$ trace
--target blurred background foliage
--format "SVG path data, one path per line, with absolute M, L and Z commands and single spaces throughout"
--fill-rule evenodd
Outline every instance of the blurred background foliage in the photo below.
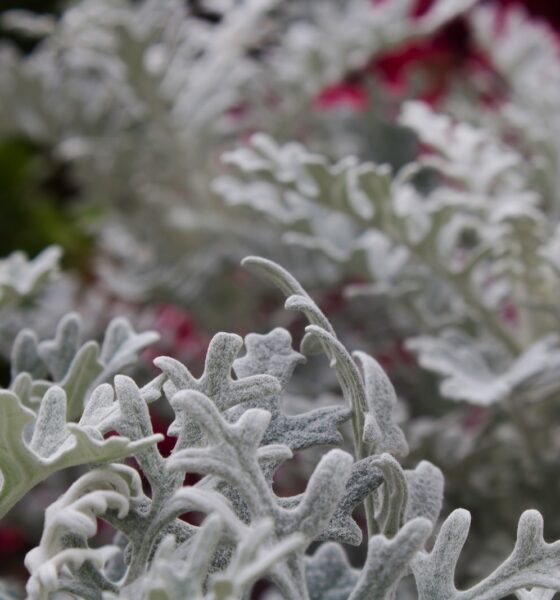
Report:
M 26 139 L 0 139 L 0 256 L 5 256 L 15 250 L 22 250 L 30 256 L 35 256 L 48 245 L 55 244 L 64 249 L 63 266 L 86 274 L 89 256 L 92 249 L 91 237 L 87 230 L 88 221 L 100 215 L 91 207 L 86 211 L 77 201 L 79 193 L 68 170 L 60 163 L 56 163 L 48 149 L 36 146 Z M 25 10 L 37 13 L 58 15 L 67 3 L 59 0 L 4 0 L 0 5 L 0 14 L 12 10 Z M 24 52 L 29 52 L 34 48 L 36 41 L 3 28 L 0 23 L 0 39 L 14 44 Z
M 35 146 L 26 139 L 1 139 L 0 144 L 0 256 L 5 256 L 18 248 L 33 256 L 50 243 L 59 245 L 64 249 L 63 266 L 75 269 L 84 276 L 88 274 L 88 262 L 94 248 L 91 231 L 102 216 L 101 204 L 84 206 L 80 203 L 80 190 L 66 166 L 53 159 L 50 149 Z M 374 146 L 368 149 L 368 154 L 378 162 L 387 162 L 397 167 L 414 156 L 415 150 L 409 133 L 403 130 L 398 131 L 377 120 L 359 119 L 355 126 L 363 127 L 365 122 L 372 130 L 370 137 Z M 460 68 L 461 57 L 468 55 L 469 35 L 461 19 L 448 25 L 437 37 L 453 50 L 443 59 L 436 54 L 422 65 L 436 81 L 449 67 L 449 56 L 453 59 L 452 69 Z M 547 0 L 491 0 L 487 3 L 498 3 L 504 6 L 523 6 L 531 15 L 543 19 L 556 28 L 560 27 L 560 3 Z M 4 0 L 0 5 L 0 14 L 14 9 L 32 11 L 38 14 L 58 15 L 71 3 L 63 0 Z M 24 52 L 30 52 L 37 42 L 12 31 L 7 31 L 0 26 L 0 39 L 14 43 Z M 395 68 L 395 64 L 404 64 L 409 58 L 397 55 L 390 55 L 378 65 L 381 70 Z M 423 13 L 430 5 L 432 0 L 417 0 L 417 14 Z M 392 139 L 390 144 L 384 143 L 378 148 L 380 141 L 387 140 L 387 133 L 398 134 L 402 139 Z M 198 0 L 187 0 L 186 4 L 196 12 Z M 212 15 L 202 14 L 203 18 L 212 20 Z M 346 86 L 351 89 L 351 77 Z
M 0 255 L 4 256 L 16 249 L 24 250 L 29 256 L 34 256 L 48 245 L 55 244 L 61 246 L 64 250 L 63 266 L 85 271 L 91 246 L 91 239 L 86 230 L 88 216 L 76 201 L 78 191 L 73 185 L 69 174 L 62 165 L 57 165 L 48 160 L 48 155 L 25 140 L 17 139 L 11 139 L 0 142 Z
M 0 257 L 18 248 L 33 256 L 50 243 L 60 245 L 64 251 L 63 266 L 76 269 L 83 274 L 88 273 L 88 260 L 93 249 L 90 231 L 96 220 L 102 218 L 101 206 L 81 206 L 80 191 L 66 166 L 54 160 L 48 148 L 36 147 L 25 139 L 1 139 L 0 144 Z M 397 167 L 411 158 L 415 151 L 407 131 L 396 131 L 403 138 L 369 149 L 369 155 L 379 162 L 387 162 Z M 15 9 L 32 11 L 38 14 L 59 15 L 69 3 L 62 0 L 4 0 L 0 5 L 0 14 Z M 543 18 L 555 27 L 560 27 L 560 3 L 547 0 L 497 0 L 504 6 L 522 5 L 532 15 Z M 457 60 L 468 54 L 469 34 L 459 19 L 449 25 L 440 37 L 454 49 L 451 55 Z M 0 23 L 0 38 L 16 44 L 22 51 L 27 52 L 34 48 L 36 41 L 14 32 L 4 30 Z M 387 139 L 386 133 L 396 134 L 394 128 L 390 130 L 382 121 L 366 120 L 366 124 L 373 129 L 370 138 L 374 144 Z M 448 70 L 449 64 L 437 58 L 422 65 L 431 71 L 432 78 L 438 79 L 438 71 Z M 391 69 L 393 64 L 407 59 L 397 55 L 380 62 L 381 69 Z M 417 0 L 417 12 L 421 13 L 429 7 L 431 0 Z M 198 1 L 190 0 L 186 2 L 196 12 Z M 356 126 L 363 126 L 365 120 L 360 120 Z M 203 15 L 210 20 L 213 15 Z

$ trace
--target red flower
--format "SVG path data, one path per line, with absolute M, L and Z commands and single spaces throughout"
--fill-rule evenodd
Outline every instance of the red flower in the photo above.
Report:
M 343 82 L 328 87 L 318 94 L 314 100 L 315 107 L 321 110 L 325 110 L 343 107 L 358 112 L 366 110 L 368 102 L 367 94 L 364 88 L 357 83 Z
M 416 359 L 406 348 L 404 342 L 400 340 L 396 340 L 393 344 L 383 351 L 375 354 L 375 358 L 386 372 L 389 373 L 393 370 L 399 368 L 406 368 L 416 366 Z
M 171 355 L 183 361 L 193 358 L 199 358 L 204 355 L 208 344 L 207 338 L 197 331 L 190 314 L 176 306 L 169 304 L 161 304 L 154 308 L 152 319 L 150 326 L 160 334 L 160 342 L 143 352 L 142 358 L 145 362 L 152 363 L 154 358 L 163 355 Z
M 506 12 L 508 8 L 523 7 L 528 13 L 534 17 L 547 21 L 549 25 L 558 31 L 560 28 L 560 3 L 549 0 L 498 0 L 497 3 L 503 7 Z
M 13 558 L 13 555 L 25 550 L 28 544 L 26 539 L 22 531 L 14 526 L 12 526 L 5 524 L 7 525 L 0 525 L 0 561 L 8 560 Z
M 513 325 L 519 325 L 519 314 L 517 308 L 510 299 L 505 299 L 502 303 L 499 308 L 499 313 L 502 320 L 506 323 Z
M 411 88 L 412 78 L 420 76 L 423 80 L 421 90 L 416 94 L 416 98 L 434 104 L 443 96 L 447 90 L 450 78 L 467 65 L 473 54 L 468 27 L 463 19 L 456 19 L 450 23 L 430 38 L 409 42 L 380 56 L 373 59 L 368 69 L 375 77 L 380 79 L 390 93 L 397 94 L 403 94 Z
M 560 29 L 560 3 L 549 0 L 496 0 L 493 4 L 498 4 L 506 9 L 510 7 L 520 6 L 525 8 L 531 15 L 548 21 L 550 25 L 557 29 Z M 421 16 L 425 14 L 434 3 L 435 0 L 417 0 L 416 5 L 413 11 L 413 16 Z
M 482 427 L 486 422 L 489 415 L 489 411 L 488 407 L 476 406 L 469 407 L 465 418 L 462 424 L 465 432 L 474 433 Z
M 167 431 L 169 423 L 164 422 L 158 415 L 151 414 L 152 425 L 154 433 L 160 433 L 164 435 L 164 439 L 157 444 L 158 449 L 160 453 L 163 457 L 168 457 L 171 453 L 176 442 L 176 438 L 167 435 Z

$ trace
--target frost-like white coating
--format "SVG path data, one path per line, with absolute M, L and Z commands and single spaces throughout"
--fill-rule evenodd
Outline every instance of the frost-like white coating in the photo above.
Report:
M 424 461 L 413 470 L 404 470 L 393 454 L 403 454 L 405 439 L 393 420 L 394 391 L 384 371 L 365 354 L 356 353 L 359 366 L 338 339 L 330 323 L 297 282 L 276 264 L 252 258 L 249 262 L 268 273 L 314 323 L 309 328 L 331 359 L 349 408 L 333 407 L 290 416 L 283 414 L 280 399 L 294 369 L 304 358 L 292 349 L 290 336 L 284 329 L 246 337 L 246 355 L 236 358 L 243 342 L 236 336 L 220 333 L 211 342 L 203 375 L 195 379 L 185 367 L 169 357 L 156 360 L 164 372 L 141 389 L 130 377 L 118 373 L 111 383 L 96 385 L 83 402 L 73 404 L 80 422 L 67 424 L 67 394 L 81 396 L 94 379 L 128 362 L 151 336 L 134 334 L 123 320 L 110 326 L 100 353 L 92 342 L 80 346 L 78 318 L 73 314 L 63 320 L 53 341 L 40 342 L 30 333 L 22 334 L 15 346 L 17 389 L 30 389 L 25 406 L 14 390 L 0 392 L 2 501 L 6 511 L 27 490 L 56 469 L 73 464 L 90 464 L 96 468 L 81 476 L 47 510 L 41 544 L 27 555 L 25 563 L 30 573 L 26 594 L 32 600 L 47 600 L 52 593 L 66 593 L 78 598 L 236 600 L 247 598 L 255 581 L 267 577 L 285 600 L 395 600 L 401 578 L 412 571 L 420 600 L 497 600 L 513 592 L 522 600 L 548 600 L 560 586 L 560 542 L 546 544 L 542 537 L 542 519 L 536 510 L 522 514 L 514 551 L 493 573 L 466 591 L 455 589 L 455 568 L 471 523 L 468 511 L 455 510 L 442 525 L 431 552 L 426 546 L 442 507 L 443 476 L 437 467 Z M 350 416 L 355 426 L 357 457 L 340 448 L 328 450 L 317 463 L 303 494 L 279 498 L 271 487 L 275 470 L 301 448 L 342 442 L 335 426 Z M 170 456 L 163 458 L 156 446 L 148 406 L 163 393 L 177 415 L 169 431 L 178 439 Z M 367 559 L 362 569 L 351 568 L 340 543 L 359 544 L 363 535 L 351 516 L 360 502 L 365 505 L 369 538 Z M 117 529 L 114 544 L 98 547 L 90 543 L 102 519 Z M 93 347 L 99 369 L 81 369 L 69 378 L 81 352 Z M 207 515 L 200 526 L 188 525 L 180 516 L 193 510 Z M 375 418 L 379 432 L 374 444 L 367 441 L 368 414 Z M 63 382 L 82 382 L 65 386 L 33 378 L 41 371 Z M 196 485 L 183 485 L 187 471 L 204 476 Z M 140 470 L 121 464 L 120 459 L 133 453 Z M 325 541 L 312 556 L 305 556 L 310 544 Z M 111 430 L 120 434 L 104 439 L 103 434 Z M 143 487 L 140 474 L 149 482 L 149 491 Z

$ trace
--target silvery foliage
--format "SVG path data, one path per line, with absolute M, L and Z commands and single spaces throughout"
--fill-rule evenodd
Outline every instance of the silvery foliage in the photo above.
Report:
M 286 242 L 321 251 L 336 261 L 346 262 L 360 255 L 371 283 L 350 288 L 350 294 L 382 294 L 397 300 L 409 323 L 421 336 L 409 341 L 409 347 L 419 354 L 420 364 L 443 376 L 442 391 L 446 397 L 486 406 L 520 396 L 530 401 L 546 399 L 560 387 L 560 346 L 557 331 L 559 314 L 554 300 L 560 291 L 556 253 L 558 224 L 549 215 L 542 196 L 532 186 L 534 172 L 521 153 L 487 131 L 436 113 L 421 103 L 411 102 L 404 105 L 400 121 L 413 129 L 429 151 L 395 174 L 385 165 L 362 162 L 350 156 L 336 163 L 296 142 L 281 145 L 265 134 L 255 134 L 247 146 L 223 155 L 231 173 L 216 180 L 215 188 L 229 204 L 242 204 L 283 224 Z M 428 168 L 440 176 L 439 183 L 427 192 L 420 192 L 415 177 Z M 508 305 L 515 311 L 513 323 L 502 316 Z
M 248 144 L 223 156 L 228 172 L 214 186 L 228 204 L 243 207 L 283 228 L 285 241 L 326 255 L 354 275 L 358 269 L 370 283 L 348 288 L 349 295 L 374 295 L 385 298 L 421 365 L 439 375 L 442 396 L 454 401 L 445 415 L 420 418 L 410 424 L 410 446 L 445 469 L 450 491 L 476 490 L 483 530 L 499 528 L 487 505 L 495 506 L 511 528 L 528 495 L 544 509 L 551 501 L 549 483 L 559 445 L 554 418 L 560 382 L 557 296 L 559 292 L 558 194 L 555 146 L 558 138 L 554 117 L 536 140 L 509 115 L 525 114 L 526 123 L 543 118 L 534 81 L 523 102 L 514 95 L 500 115 L 489 113 L 485 119 L 461 106 L 464 122 L 419 103 L 405 103 L 399 121 L 414 131 L 425 149 L 417 160 L 394 173 L 386 166 L 348 157 L 337 161 L 315 150 L 315 142 L 282 144 L 265 134 L 256 134 Z M 537 28 L 532 35 L 509 36 L 509 47 L 531 42 L 533 50 L 512 61 L 503 79 L 516 89 L 515 67 L 534 61 L 545 100 L 557 92 L 558 57 L 546 36 L 539 38 L 540 25 L 524 25 Z M 486 546 L 468 559 L 469 577 L 480 567 L 484 571 L 493 550 Z M 497 33 L 486 41 L 497 54 L 504 39 Z M 496 558 L 508 543 L 502 528 L 502 539 L 495 538 Z M 426 187 L 426 174 L 431 174 L 431 185 Z
M 61 256 L 61 249 L 55 246 L 49 246 L 31 260 L 23 252 L 17 251 L 0 260 L 0 354 L 5 358 L 9 356 L 14 339 L 22 328 L 31 326 L 44 335 L 51 333 L 52 323 L 57 321 L 64 314 L 71 309 L 75 292 L 75 282 L 67 274 L 60 272 L 59 263 Z
M 433 3 L 428 11 L 421 18 L 411 18 L 415 8 L 414 2 L 407 0 L 395 0 L 373 4 L 362 0 L 345 1 L 331 0 L 323 3 L 295 3 L 285 8 L 284 23 L 281 19 L 276 30 L 277 44 L 265 58 L 265 66 L 269 67 L 261 76 L 264 84 L 278 93 L 274 114 L 268 110 L 267 121 L 280 122 L 283 132 L 287 126 L 291 132 L 295 132 L 305 119 L 313 118 L 308 112 L 310 101 L 327 86 L 343 81 L 349 73 L 358 72 L 369 64 L 373 57 L 408 40 L 432 34 L 437 29 L 466 11 L 475 4 L 470 0 L 437 1 Z M 286 122 L 286 117 L 295 121 L 296 125 Z
M 464 160 L 465 171 L 460 181 L 472 187 L 494 169 L 519 180 L 514 189 L 500 191 L 502 208 L 497 207 L 488 216 L 501 223 L 501 231 L 493 234 L 500 245 L 495 253 L 500 277 L 491 279 L 499 282 L 504 271 L 509 271 L 509 288 L 504 287 L 504 296 L 515 311 L 513 328 L 517 335 L 517 346 L 507 360 L 496 363 L 485 343 L 456 332 L 448 332 L 438 339 L 422 338 L 411 345 L 420 353 L 421 363 L 445 377 L 442 386 L 444 395 L 481 404 L 509 401 L 546 400 L 553 403 L 558 387 L 558 313 L 555 299 L 558 293 L 558 263 L 559 205 L 560 124 L 557 108 L 560 97 L 560 55 L 556 37 L 548 25 L 530 17 L 524 10 L 513 7 L 502 13 L 488 5 L 471 11 L 469 18 L 477 43 L 488 56 L 500 79 L 504 94 L 498 115 L 483 109 L 476 112 L 462 102 L 450 101 L 450 108 L 500 142 L 502 150 L 492 158 L 481 154 L 478 162 L 471 162 L 472 172 L 468 173 L 468 162 Z M 444 155 L 458 138 L 449 136 L 436 140 L 438 127 L 432 115 L 419 113 L 411 118 L 409 123 L 418 133 L 421 140 Z M 455 130 L 463 129 L 467 134 L 475 128 L 456 122 Z M 488 199 L 496 197 L 496 190 L 481 190 Z M 449 131 L 452 126 L 449 120 L 439 122 Z M 461 348 L 459 352 L 453 350 L 443 358 L 451 345 Z M 474 389 L 467 392 L 458 391 L 461 386 Z M 463 155 L 467 154 L 467 144 L 463 142 Z M 452 168 L 460 168 L 456 159 Z
M 24 329 L 18 335 L 13 346 L 11 360 L 11 382 L 9 388 L 0 392 L 0 425 L 2 433 L 0 516 L 4 516 L 29 490 L 56 471 L 75 465 L 122 458 L 145 446 L 150 440 L 137 442 L 121 437 L 115 437 L 104 440 L 98 427 L 102 412 L 94 411 L 103 406 L 108 416 L 115 408 L 112 404 L 112 391 L 106 382 L 128 365 L 135 363 L 141 350 L 158 339 L 154 332 L 136 334 L 125 319 L 116 319 L 109 323 L 102 346 L 92 340 L 82 343 L 82 324 L 79 315 L 70 312 L 59 324 L 54 339 L 39 341 L 35 331 Z M 89 406 L 84 409 L 87 397 Z M 145 394 L 152 393 L 148 387 Z
M 470 6 L 473 0 L 438 1 L 422 19 L 410 19 L 413 0 L 390 0 L 376 4 L 366 0 L 282 3 L 275 0 L 253 0 L 201 3 L 221 19 L 216 25 L 192 15 L 182 1 L 84 0 L 71 4 L 58 21 L 18 11 L 6 12 L 3 25 L 40 38 L 38 46 L 29 56 L 20 56 L 11 46 L 0 50 L 1 135 L 21 135 L 50 149 L 57 160 L 71 164 L 85 201 L 104 202 L 112 212 L 109 226 L 101 230 L 103 244 L 114 260 L 102 261 L 98 269 L 121 295 L 134 299 L 169 288 L 184 300 L 198 293 L 205 278 L 228 257 L 245 255 L 247 247 L 279 257 L 287 256 L 280 244 L 253 227 L 251 221 L 234 213 L 224 216 L 222 204 L 209 194 L 210 182 L 216 171 L 216 155 L 236 136 L 265 127 L 272 131 L 295 131 L 313 118 L 313 98 L 323 87 L 337 82 L 354 69 L 363 67 L 375 54 L 412 37 L 426 35 Z M 125 268 L 115 270 L 115 257 Z M 190 257 L 177 262 L 177 254 Z M 178 288 L 177 281 L 191 282 Z
M 185 261 L 176 261 L 174 257 L 199 250 L 207 268 L 222 256 L 221 248 L 202 248 L 209 234 L 228 229 L 206 193 L 208 176 L 216 145 L 233 133 L 236 124 L 227 111 L 241 104 L 240 90 L 249 85 L 259 67 L 248 53 L 266 29 L 265 17 L 275 2 L 267 0 L 249 0 L 241 6 L 231 6 L 221 23 L 216 26 L 188 14 L 185 3 L 178 0 L 131 2 L 124 0 L 84 0 L 69 7 L 58 21 L 52 21 L 49 32 L 29 56 L 20 56 L 12 47 L 4 47 L 0 55 L 0 73 L 3 113 L 0 119 L 0 131 L 6 135 L 20 134 L 50 149 L 55 158 L 71 164 L 85 202 L 104 200 L 111 213 L 110 226 L 101 232 L 104 243 L 117 258 L 128 262 L 128 272 L 135 272 L 137 277 L 115 277 L 109 261 L 99 268 L 123 295 L 137 297 L 148 288 L 160 289 L 184 278 Z M 17 10 L 4 16 L 7 25 L 36 34 L 33 17 Z M 159 223 L 159 227 L 144 228 L 144 222 Z M 126 235 L 134 241 L 134 245 L 121 243 Z M 135 218 L 130 218 L 129 204 L 133 203 Z M 48 27 L 41 16 L 41 34 Z
M 515 131 L 518 136 L 518 142 L 526 152 L 535 173 L 532 181 L 539 190 L 548 209 L 557 219 L 558 213 L 558 204 L 560 145 L 558 136 L 560 131 L 560 119 L 557 109 L 560 93 L 560 79 L 559 54 L 556 36 L 547 24 L 531 17 L 521 8 L 513 8 L 501 16 L 489 7 L 480 7 L 472 12 L 470 19 L 477 41 L 490 58 L 506 88 L 507 98 L 500 110 L 501 118 L 494 123 L 503 130 Z M 472 118 L 477 116 L 468 114 Z
M 215 600 L 247 598 L 253 583 L 264 577 L 272 581 L 283 598 L 323 600 L 395 599 L 400 579 L 411 572 L 422 600 L 497 599 L 517 591 L 520 598 L 550 598 L 560 587 L 560 541 L 549 545 L 542 538 L 542 518 L 537 511 L 527 511 L 520 517 L 517 540 L 511 555 L 484 580 L 467 590 L 458 590 L 453 582 L 456 564 L 469 529 L 470 513 L 457 509 L 442 523 L 431 551 L 426 547 L 441 510 L 444 477 L 436 466 L 423 461 L 413 470 L 404 470 L 395 458 L 408 452 L 405 438 L 392 417 L 396 392 L 376 360 L 360 352 L 351 355 L 339 341 L 328 320 L 298 282 L 280 266 L 265 259 L 248 258 L 245 265 L 265 275 L 287 295 L 286 308 L 302 312 L 310 322 L 300 348 L 301 352 L 323 350 L 336 373 L 347 405 L 326 407 L 290 417 L 282 412 L 281 395 L 295 368 L 305 357 L 292 348 L 290 335 L 283 328 L 245 338 L 221 332 L 212 339 L 200 378 L 170 357 L 155 360 L 162 373 L 141 389 L 131 378 L 118 373 L 112 383 L 98 383 L 136 358 L 137 352 L 153 339 L 153 334 L 135 334 L 124 320 L 111 323 L 101 349 L 93 342 L 79 343 L 79 319 L 71 314 L 60 324 L 55 339 L 38 343 L 31 332 L 23 332 L 15 346 L 12 389 L 2 391 L 2 443 L 0 457 L 4 510 L 23 494 L 22 474 L 27 488 L 64 464 L 90 463 L 92 469 L 78 478 L 46 511 L 44 532 L 39 545 L 27 554 L 25 563 L 31 575 L 27 585 L 27 598 L 40 600 L 60 593 L 79 598 L 203 598 Z M 338 448 L 328 451 L 319 462 L 302 495 L 278 498 L 272 487 L 274 471 L 296 451 L 312 446 L 342 442 L 336 426 L 350 418 L 355 442 L 354 455 Z M 156 447 L 147 405 L 164 395 L 176 413 L 168 433 L 177 439 L 171 455 L 164 459 Z M 359 503 L 364 503 L 369 533 L 368 554 L 362 570 L 350 567 L 341 543 L 359 544 L 362 536 L 351 514 Z M 113 545 L 88 545 L 98 529 L 98 520 L 104 520 L 117 530 Z M 177 517 L 192 510 L 208 515 L 198 527 Z M 205 475 L 196 485 L 183 486 L 186 471 Z M 134 455 L 141 472 L 121 461 L 125 455 Z M 318 540 L 325 541 L 311 556 L 305 553 L 310 544 Z M 140 472 L 149 484 L 149 493 L 143 485 Z
M 23 252 L 16 251 L 0 261 L 0 307 L 10 306 L 32 296 L 49 278 L 58 269 L 61 252 L 59 248 L 52 246 L 46 249 L 30 261 Z
M 558 319 L 555 298 L 560 290 L 559 272 L 550 248 L 556 244 L 557 222 L 538 187 L 533 184 L 535 169 L 520 151 L 506 145 L 487 132 L 463 123 L 454 123 L 448 118 L 434 115 L 423 107 L 409 106 L 402 119 L 416 130 L 422 141 L 436 152 L 420 161 L 439 170 L 444 177 L 461 185 L 459 192 L 446 186 L 434 192 L 457 202 L 459 215 L 454 215 L 455 226 L 442 233 L 448 238 L 470 232 L 477 237 L 466 249 L 444 237 L 442 250 L 452 259 L 460 252 L 459 260 L 466 261 L 466 268 L 460 271 L 463 281 L 462 301 L 468 307 L 479 301 L 483 309 L 477 317 L 480 328 L 491 332 L 490 345 L 479 332 L 474 338 L 447 330 L 438 338 L 418 338 L 410 344 L 420 355 L 420 362 L 444 376 L 444 392 L 451 398 L 486 404 L 518 397 L 531 401 L 545 399 L 556 392 L 560 383 L 558 367 L 559 354 Z M 499 313 L 506 302 L 516 311 L 509 324 Z M 508 354 L 498 353 L 494 342 L 499 342 Z M 444 358 L 451 342 L 455 349 Z

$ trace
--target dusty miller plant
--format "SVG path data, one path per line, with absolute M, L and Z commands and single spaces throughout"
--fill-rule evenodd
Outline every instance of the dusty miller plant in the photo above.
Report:
M 211 180 L 216 173 L 216 155 L 248 131 L 260 129 L 292 136 L 308 125 L 332 148 L 342 136 L 340 126 L 332 133 L 332 119 L 322 119 L 315 113 L 313 100 L 321 90 L 367 64 L 376 55 L 407 40 L 428 35 L 471 5 L 473 0 L 439 0 L 422 19 L 412 19 L 413 0 L 387 0 L 383 2 L 326 0 L 318 3 L 253 0 L 198 3 L 214 17 L 214 23 L 200 17 L 182 1 L 83 0 L 70 5 L 59 20 L 33 16 L 23 11 L 8 11 L 3 18 L 4 26 L 38 38 L 37 48 L 26 57 L 10 46 L 0 48 L 1 113 L 0 136 L 21 136 L 46 149 L 51 159 L 70 166 L 83 202 L 102 203 L 110 215 L 99 234 L 112 259 L 101 263 L 99 270 L 122 296 L 136 299 L 167 291 L 183 301 L 199 293 L 205 280 L 227 257 L 243 257 L 248 249 L 287 261 L 291 254 L 268 232 L 263 235 L 240 215 L 223 215 L 223 205 L 209 193 Z M 302 260 L 290 259 L 303 275 Z
M 442 345 L 438 367 L 447 377 L 442 392 L 449 397 L 487 406 L 519 391 L 536 400 L 554 391 L 559 382 L 555 359 L 556 337 L 547 335 L 556 328 L 558 317 L 553 301 L 558 289 L 558 272 L 554 250 L 557 235 L 554 220 L 547 220 L 538 193 L 530 188 L 530 171 L 524 165 L 523 157 L 487 132 L 436 114 L 420 102 L 405 105 L 401 121 L 415 128 L 421 141 L 433 151 L 394 175 L 385 165 L 363 162 L 351 157 L 335 163 L 297 143 L 280 146 L 263 133 L 253 137 L 250 145 L 223 157 L 236 175 L 221 177 L 214 186 L 230 204 L 243 204 L 284 224 L 286 241 L 322 251 L 335 260 L 346 261 L 359 253 L 373 283 L 351 289 L 352 294 L 384 294 L 396 299 L 419 331 L 443 333 L 441 338 L 421 338 L 410 343 L 427 361 L 436 360 L 435 349 Z M 430 167 L 441 175 L 442 182 L 424 195 L 413 180 L 420 170 Z M 499 314 L 506 300 L 516 312 L 509 322 Z M 474 357 L 462 364 L 457 355 Z M 446 336 L 454 338 L 446 345 Z
M 264 334 L 235 335 L 221 332 L 211 340 L 203 373 L 196 378 L 187 367 L 168 356 L 154 360 L 162 373 L 142 387 L 120 371 L 137 360 L 138 353 L 156 337 L 151 333 L 136 334 L 123 318 L 109 324 L 103 343 L 81 342 L 80 318 L 71 313 L 60 323 L 54 339 L 39 341 L 32 331 L 23 330 L 14 344 L 11 387 L 0 392 L 0 515 L 4 516 L 34 485 L 59 469 L 80 464 L 90 467 L 46 511 L 41 543 L 24 560 L 30 575 L 26 589 L 28 599 L 55 597 L 59 592 L 77 598 L 246 599 L 255 581 L 268 578 L 284 599 L 390 599 L 398 597 L 399 582 L 407 574 L 414 576 L 418 597 L 424 600 L 500 599 L 514 592 L 521 600 L 551 598 L 560 587 L 560 542 L 545 543 L 540 513 L 530 510 L 520 516 L 516 543 L 509 557 L 488 576 L 468 589 L 458 590 L 454 582 L 456 564 L 469 531 L 470 513 L 460 509 L 451 513 L 436 532 L 443 494 L 443 477 L 437 466 L 423 461 L 413 470 L 404 470 L 397 459 L 408 452 L 406 440 L 394 417 L 395 391 L 378 362 L 362 352 L 348 353 L 324 314 L 291 274 L 272 261 L 249 257 L 244 264 L 268 278 L 287 296 L 285 308 L 302 312 L 309 322 L 299 352 L 293 349 L 290 334 L 281 327 Z M 306 352 L 324 352 L 336 373 L 345 403 L 294 415 L 284 413 L 281 396 L 296 367 L 305 361 Z M 304 494 L 279 498 L 272 489 L 275 470 L 296 452 L 318 445 L 341 445 L 340 424 L 350 420 L 354 443 L 352 453 L 337 447 L 325 453 L 309 479 Z M 167 434 L 177 439 L 171 454 L 165 459 L 154 444 L 163 436 L 153 434 L 148 406 L 165 398 L 176 414 Z M 360 544 L 363 535 L 351 514 L 362 503 L 367 520 L 368 554 L 361 570 L 350 567 L 342 544 Z M 101 519 L 117 530 L 112 545 L 91 545 Z M 178 517 L 192 510 L 207 515 L 198 527 Z M 196 485 L 182 485 L 187 471 L 204 476 Z M 138 470 L 122 460 L 134 455 Z M 311 555 L 307 551 L 312 542 L 322 542 Z
M 489 6 L 466 13 L 479 44 L 487 53 L 504 86 L 499 114 L 476 104 L 476 113 L 453 95 L 445 101 L 449 115 L 417 102 L 404 103 L 398 122 L 414 131 L 424 150 L 418 158 L 394 173 L 388 166 L 350 156 L 333 161 L 333 152 L 318 153 L 316 140 L 283 144 L 264 134 L 256 134 L 247 145 L 222 157 L 231 174 L 219 178 L 213 186 L 229 206 L 259 212 L 272 228 L 281 227 L 285 242 L 320 251 L 342 264 L 358 257 L 371 284 L 353 289 L 349 293 L 384 295 L 398 300 L 409 330 L 429 335 L 410 342 L 423 364 L 443 375 L 442 395 L 486 407 L 517 395 L 529 401 L 544 399 L 557 390 L 558 322 L 558 200 L 559 128 L 557 111 L 560 70 L 560 56 L 552 32 L 544 25 L 530 21 L 521 10 L 511 10 L 502 15 Z M 419 185 L 419 176 L 429 173 L 436 182 Z
M 48 279 L 57 269 L 61 253 L 60 249 L 56 247 L 49 247 L 31 260 L 22 252 L 14 252 L 0 261 L 0 308 L 12 308 L 33 296 Z
M 369 283 L 347 289 L 350 296 L 374 296 L 390 300 L 392 314 L 421 366 L 439 376 L 441 397 L 452 401 L 443 417 L 425 417 L 409 424 L 413 450 L 436 461 L 449 474 L 448 487 L 455 496 L 464 498 L 466 480 L 477 495 L 470 497 L 470 506 L 478 505 L 484 532 L 498 528 L 494 515 L 497 511 L 511 527 L 521 507 L 536 504 L 552 516 L 548 526 L 559 532 L 550 478 L 555 469 L 558 444 L 556 407 L 560 383 L 557 297 L 559 292 L 558 245 L 558 82 L 560 62 L 556 40 L 545 25 L 529 21 L 521 11 L 511 10 L 498 21 L 498 13 L 487 7 L 469 12 L 467 18 L 476 39 L 493 64 L 501 85 L 500 110 L 471 101 L 479 82 L 473 77 L 469 95 L 450 95 L 439 110 L 417 102 L 404 103 L 398 121 L 412 130 L 423 147 L 417 159 L 397 171 L 363 157 L 356 144 L 355 155 L 337 159 L 313 139 L 285 144 L 266 134 L 257 134 L 244 147 L 223 156 L 230 172 L 216 181 L 215 188 L 231 208 L 258 214 L 269 227 L 283 230 L 285 242 L 327 255 L 347 273 L 357 273 Z M 482 565 L 495 550 L 487 546 Z M 505 546 L 495 535 L 496 548 Z
M 23 327 L 32 327 L 41 335 L 46 335 L 52 332 L 53 324 L 72 308 L 75 284 L 70 275 L 61 271 L 59 263 L 62 253 L 60 247 L 50 246 L 30 260 L 24 252 L 16 251 L 0 260 L 0 355 L 4 358 L 9 357 L 12 345 L 17 334 Z
M 264 133 L 254 135 L 248 144 L 223 156 L 230 173 L 216 180 L 215 189 L 229 206 L 258 214 L 272 228 L 282 228 L 285 242 L 325 254 L 352 273 L 359 272 L 369 283 L 347 289 L 349 294 L 387 297 L 421 366 L 438 374 L 442 397 L 478 409 L 483 424 L 466 437 L 463 410 L 417 429 L 418 438 L 451 467 L 465 464 L 470 480 L 484 496 L 504 497 L 504 505 L 522 494 L 512 470 L 521 470 L 529 494 L 546 504 L 549 478 L 558 448 L 555 410 L 560 384 L 559 314 L 556 299 L 560 290 L 558 254 L 558 84 L 560 61 L 555 39 L 543 24 L 529 22 L 521 11 L 508 12 L 498 32 L 495 11 L 484 7 L 467 15 L 476 35 L 494 63 L 505 90 L 499 115 L 476 105 L 476 111 L 453 96 L 446 101 L 447 115 L 419 102 L 404 103 L 398 122 L 414 131 L 423 149 L 417 159 L 395 172 L 388 166 L 350 156 L 338 160 L 311 149 L 314 141 L 283 144 Z M 495 464 L 511 465 L 498 473 Z

